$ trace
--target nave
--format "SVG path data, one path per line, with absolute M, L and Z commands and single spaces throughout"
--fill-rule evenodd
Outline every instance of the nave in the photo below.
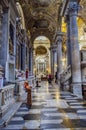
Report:
M 25 130 L 86 130 L 86 101 L 82 102 L 84 101 L 81 99 L 80 99 L 71 93 L 70 92 L 66 92 L 60 91 L 59 87 L 54 83 L 50 84 L 49 85 L 47 81 L 41 81 L 40 86 L 42 87 L 36 88 L 32 88 L 32 106 L 31 108 L 27 107 L 26 102 L 25 100 L 23 103 L 16 113 L 12 118 L 8 125 L 2 129 L 5 130 L 16 129 L 16 130 L 20 129 Z

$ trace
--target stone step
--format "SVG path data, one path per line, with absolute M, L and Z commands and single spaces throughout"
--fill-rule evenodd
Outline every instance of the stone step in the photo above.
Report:
M 17 102 L 13 104 L 13 105 L 8 111 L 0 120 L 0 128 L 4 127 L 5 126 L 6 126 L 13 116 L 19 108 L 21 106 L 22 102 Z

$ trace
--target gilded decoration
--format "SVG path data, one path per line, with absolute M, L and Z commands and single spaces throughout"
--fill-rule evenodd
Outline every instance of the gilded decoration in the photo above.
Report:
M 25 20 L 26 26 L 26 27 L 30 32 L 31 37 L 32 39 L 30 40 L 34 41 L 34 40 L 37 36 L 37 32 L 39 36 L 40 35 L 42 34 L 42 36 L 45 32 L 45 36 L 47 36 L 50 40 L 54 38 L 53 37 L 58 26 L 59 26 L 58 19 L 59 11 L 62 1 L 63 0 L 18 0 L 20 3 L 23 9 L 24 13 Z
M 25 25 L 30 34 L 31 38 L 32 43 L 33 42 L 35 38 L 41 35 L 44 35 L 50 39 L 51 43 L 53 43 L 53 40 L 52 40 L 56 31 L 60 29 L 61 26 L 61 31 L 66 32 L 66 24 L 64 23 L 63 22 L 62 18 L 60 16 L 60 12 L 62 7 L 62 3 L 64 3 L 64 0 L 15 0 L 21 4 L 24 14 L 25 21 Z M 86 7 L 85 9 L 86 5 L 86 0 L 82 0 L 78 1 L 80 2 L 80 9 L 78 11 L 78 18 L 79 16 L 82 20 L 83 18 L 84 23 L 86 23 Z M 62 23 L 62 26 L 61 25 Z
M 47 50 L 43 45 L 42 47 L 41 45 L 37 47 L 35 51 L 36 53 L 36 55 L 43 55 L 47 54 Z

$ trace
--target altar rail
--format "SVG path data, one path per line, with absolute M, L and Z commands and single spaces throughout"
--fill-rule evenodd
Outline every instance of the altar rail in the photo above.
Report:
M 63 70 L 65 71 L 61 73 L 60 76 L 61 83 L 64 83 L 70 79 L 71 75 L 71 66 L 68 66 L 66 70 Z
M 16 85 L 12 84 L 10 85 L 8 85 L 4 87 L 1 89 L 0 90 L 0 114 L 1 114 L 6 110 L 7 110 L 8 107 L 13 103 L 14 103 L 15 99 L 14 101 L 14 86 Z

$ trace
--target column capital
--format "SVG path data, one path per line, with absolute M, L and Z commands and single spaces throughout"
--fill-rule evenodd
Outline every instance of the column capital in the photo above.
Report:
M 69 3 L 69 12 L 72 16 L 73 15 L 77 16 L 78 11 L 80 8 L 79 4 L 77 2 L 73 2 L 73 1 Z
M 55 44 L 49 48 L 52 52 L 55 52 L 57 48 L 57 45 Z
M 55 39 L 56 43 L 58 42 L 62 42 L 63 40 L 63 36 L 66 34 L 62 32 L 57 32 Z
M 29 46 L 29 51 L 34 51 L 34 48 L 30 47 Z

